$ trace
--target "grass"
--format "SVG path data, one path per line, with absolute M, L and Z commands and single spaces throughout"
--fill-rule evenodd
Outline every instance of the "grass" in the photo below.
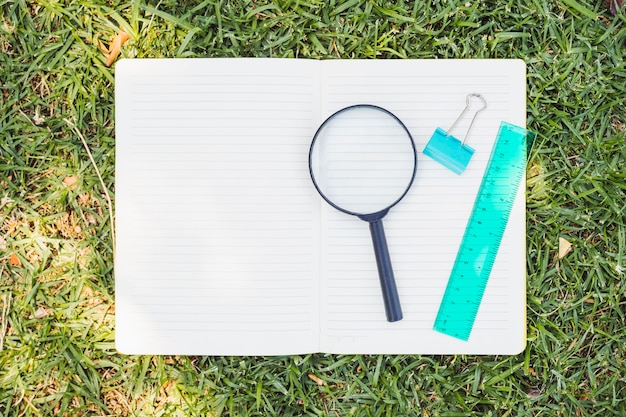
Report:
M 611 16 L 602 3 L 589 0 L 455 1 L 446 2 L 298 0 L 186 1 L 17 0 L 0 2 L 0 308 L 0 416 L 280 415 L 381 416 L 599 416 L 626 415 L 626 98 L 626 15 Z M 316 58 L 522 58 L 528 65 L 528 125 L 539 134 L 529 162 L 527 186 L 528 349 L 513 357 L 317 355 L 278 357 L 176 357 L 120 356 L 114 350 L 113 247 L 107 189 L 114 199 L 114 68 L 107 68 L 97 42 L 110 43 L 119 27 L 132 36 L 121 52 L 125 57 L 226 57 L 249 56 Z M 559 236 L 573 243 L 573 251 L 561 260 L 557 255 Z M 103 177 L 102 185 L 81 139 L 85 140 Z

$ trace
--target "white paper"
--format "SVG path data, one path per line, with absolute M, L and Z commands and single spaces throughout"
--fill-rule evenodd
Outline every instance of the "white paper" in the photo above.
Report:
M 327 281 L 322 286 L 326 302 L 322 302 L 323 351 L 341 353 L 518 353 L 525 345 L 525 206 L 523 189 L 519 194 L 469 341 L 465 342 L 431 330 L 495 139 L 502 120 L 525 126 L 525 68 L 523 62 L 514 60 L 410 61 L 325 61 L 323 82 L 325 94 L 322 98 L 324 117 L 345 106 L 355 103 L 369 103 L 384 107 L 398 116 L 409 128 L 419 152 L 416 178 L 409 193 L 384 219 L 385 229 L 404 317 L 397 323 L 387 323 L 381 298 L 375 261 L 367 223 L 324 206 L 326 243 L 323 247 L 322 275 Z M 476 150 L 465 173 L 459 176 L 421 153 L 437 126 L 447 130 L 466 106 L 466 95 L 479 92 L 489 105 L 478 115 L 466 142 Z M 462 140 L 474 114 L 468 111 L 452 134 Z
M 322 61 L 283 59 L 161 59 L 120 61 L 116 69 L 116 231 L 116 337 L 118 350 L 125 353 L 181 354 L 278 355 L 321 351 L 339 353 L 518 353 L 525 345 L 525 233 L 524 192 L 521 188 L 469 342 L 463 342 L 431 329 L 501 120 L 525 126 L 525 68 L 522 60 L 448 60 Z M 310 142 L 319 124 L 334 111 L 351 104 L 377 104 L 394 113 L 409 127 L 418 151 L 417 175 L 409 194 L 383 219 L 405 319 L 399 322 L 387 323 L 367 223 L 331 208 L 317 194 L 309 177 L 307 161 Z M 481 93 L 489 105 L 479 116 L 466 142 L 477 150 L 466 170 L 460 177 L 420 153 L 437 126 L 447 129 L 464 107 L 468 93 Z M 461 121 L 455 136 L 462 137 L 469 122 L 470 116 Z
M 116 88 L 117 122 L 116 212 L 118 237 L 116 260 L 117 344 L 121 352 L 248 354 L 278 354 L 317 350 L 318 320 L 318 202 L 310 188 L 306 153 L 318 95 L 317 70 L 295 60 L 283 71 L 276 61 L 202 60 L 136 60 L 118 63 Z

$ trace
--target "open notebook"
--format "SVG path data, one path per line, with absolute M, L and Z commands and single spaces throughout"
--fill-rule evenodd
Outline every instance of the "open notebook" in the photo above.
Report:
M 433 331 L 433 323 L 501 121 L 525 126 L 525 64 L 518 60 L 313 60 L 244 58 L 238 59 L 137 59 L 120 61 L 116 68 L 116 344 L 122 353 L 218 355 L 278 355 L 317 352 L 342 353 L 515 354 L 525 347 L 525 200 L 521 185 L 470 339 L 466 342 Z M 374 104 L 393 112 L 411 131 L 418 153 L 417 175 L 408 195 L 385 217 L 385 230 L 405 319 L 392 323 L 386 321 L 369 230 L 365 222 L 333 209 L 320 198 L 310 180 L 307 161 L 310 142 L 320 123 L 337 109 L 360 103 Z M 468 93 L 480 93 L 489 104 L 475 122 L 467 141 L 476 151 L 464 174 L 457 175 L 420 153 L 437 127 L 448 128 L 462 110 Z M 471 117 L 459 121 L 458 132 L 465 132 Z

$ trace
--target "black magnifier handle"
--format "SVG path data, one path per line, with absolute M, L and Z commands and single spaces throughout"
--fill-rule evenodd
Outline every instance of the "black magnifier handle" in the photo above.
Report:
M 401 320 L 403 316 L 391 262 L 382 221 L 382 218 L 374 221 L 369 222 L 369 226 L 373 243 L 381 287 L 387 319 L 390 323 Z

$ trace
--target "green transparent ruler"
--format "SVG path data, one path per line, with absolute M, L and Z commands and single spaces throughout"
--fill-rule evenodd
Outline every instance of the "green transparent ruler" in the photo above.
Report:
M 527 137 L 531 141 L 535 134 L 525 129 L 508 123 L 502 122 L 465 231 L 433 328 L 441 333 L 468 341 L 488 280 L 493 267 L 519 186 L 525 172 L 527 149 Z

